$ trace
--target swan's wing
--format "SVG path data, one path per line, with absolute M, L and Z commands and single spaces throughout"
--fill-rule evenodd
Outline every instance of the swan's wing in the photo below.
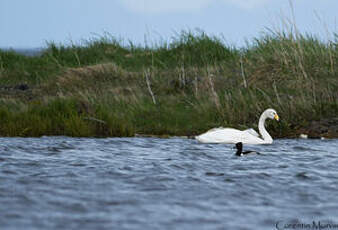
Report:
M 254 136 L 259 137 L 260 136 L 254 129 L 250 128 L 251 129 L 247 129 L 242 132 L 246 132 Z
M 221 130 L 225 129 L 221 126 L 222 127 L 214 128 L 213 128 L 207 131 L 207 133 L 210 132 L 218 131 Z
M 242 132 L 242 131 L 231 128 L 214 128 L 200 135 L 195 137 L 197 140 L 203 143 L 234 143 L 241 142 L 243 138 L 243 134 L 244 134 L 244 138 L 246 138 L 246 136 L 253 136 L 249 134 Z

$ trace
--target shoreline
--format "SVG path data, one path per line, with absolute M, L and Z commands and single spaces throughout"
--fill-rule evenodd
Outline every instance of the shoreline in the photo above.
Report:
M 283 138 L 292 139 L 338 139 L 338 117 L 330 119 L 323 119 L 319 121 L 312 121 L 308 127 L 304 128 L 300 128 L 296 130 L 293 134 L 287 135 L 281 135 L 275 134 L 271 137 L 274 139 L 285 139 Z M 157 138 L 174 138 L 191 139 L 195 139 L 195 136 L 200 134 L 192 135 L 178 135 L 162 134 L 158 135 L 154 134 L 150 134 L 134 133 L 134 135 L 124 136 L 69 136 L 67 137 L 82 138 L 122 138 L 126 137 Z M 30 136 L 0 136 L 2 138 L 12 137 L 14 138 L 18 137 L 31 138 L 39 137 L 37 138 L 46 137 L 52 136 L 61 137 L 66 135 L 56 135 L 50 134 L 52 135 Z
M 319 121 L 311 121 L 309 126 L 304 128 L 300 128 L 296 130 L 295 130 L 294 134 L 286 135 L 279 136 L 279 135 L 274 136 L 273 139 L 285 138 L 292 139 L 298 139 L 296 138 L 303 139 L 334 139 L 338 138 L 338 117 L 334 118 L 328 119 L 323 119 Z M 169 135 L 165 134 L 163 135 L 141 134 L 135 134 L 134 137 L 147 137 L 168 138 L 177 137 L 181 138 L 190 139 L 195 139 L 195 135 L 185 135 L 181 136 Z

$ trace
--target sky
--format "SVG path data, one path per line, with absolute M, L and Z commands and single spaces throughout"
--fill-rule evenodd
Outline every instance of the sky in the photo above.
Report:
M 48 41 L 65 44 L 79 44 L 85 40 L 97 38 L 107 33 L 127 43 L 131 41 L 137 44 L 155 44 L 162 41 L 169 41 L 176 34 L 183 30 L 193 30 L 199 29 L 210 35 L 222 37 L 228 45 L 243 46 L 246 41 L 250 41 L 261 36 L 268 28 L 274 30 L 287 27 L 281 22 L 290 21 L 295 22 L 300 32 L 313 34 L 325 40 L 338 31 L 338 0 L 0 0 L 0 48 L 36 48 L 45 47 Z

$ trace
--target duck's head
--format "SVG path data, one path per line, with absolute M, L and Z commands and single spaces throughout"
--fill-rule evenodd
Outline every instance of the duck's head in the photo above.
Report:
M 235 143 L 237 144 L 235 145 L 238 151 L 242 152 L 243 145 L 242 142 L 237 142 L 239 143 Z

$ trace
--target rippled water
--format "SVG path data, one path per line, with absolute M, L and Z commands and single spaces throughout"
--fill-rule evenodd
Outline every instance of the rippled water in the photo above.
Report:
M 0 138 L 0 229 L 275 229 L 278 221 L 280 229 L 286 229 L 287 224 L 298 220 L 305 223 L 316 221 L 327 221 L 338 222 L 338 140 L 276 140 L 273 145 L 263 146 L 244 146 L 244 149 L 258 150 L 263 154 L 236 157 L 231 145 L 199 144 L 196 140 L 175 138 L 169 139 L 145 138 L 114 138 L 102 139 L 55 137 L 37 138 Z

